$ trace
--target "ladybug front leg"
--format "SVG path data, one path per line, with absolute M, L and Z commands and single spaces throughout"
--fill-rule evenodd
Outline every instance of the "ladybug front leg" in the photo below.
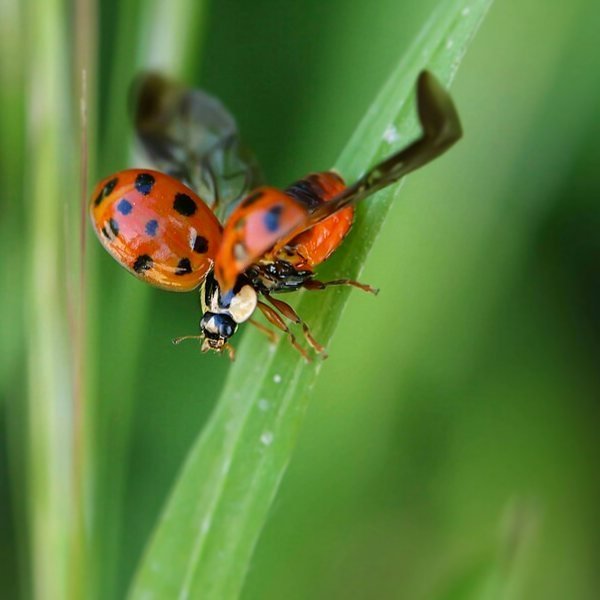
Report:
M 379 289 L 371 286 L 367 284 L 363 284 L 357 281 L 346 278 L 324 282 L 312 279 L 307 280 L 303 284 L 304 288 L 311 291 L 322 290 L 330 286 L 350 286 L 355 287 L 371 294 L 376 295 L 379 293 Z

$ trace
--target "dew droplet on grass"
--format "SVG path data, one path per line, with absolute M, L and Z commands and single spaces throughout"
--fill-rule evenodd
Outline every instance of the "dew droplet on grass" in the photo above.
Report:
M 227 459 L 223 464 L 222 469 L 222 474 L 226 475 L 229 471 L 231 463 L 231 459 Z
M 211 519 L 210 517 L 206 517 L 203 521 L 201 525 L 201 533 L 205 535 L 208 531 L 210 527 L 211 523 Z
M 260 440 L 263 445 L 268 446 L 272 444 L 273 438 L 274 437 L 272 432 L 265 432 L 260 436 Z
M 399 140 L 400 136 L 396 127 L 394 124 L 390 124 L 386 129 L 383 135 L 384 140 L 389 144 L 393 144 Z

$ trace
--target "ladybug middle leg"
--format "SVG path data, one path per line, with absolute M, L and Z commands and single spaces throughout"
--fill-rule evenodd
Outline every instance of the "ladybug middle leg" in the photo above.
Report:
M 273 344 L 277 343 L 278 337 L 276 333 L 261 323 L 251 318 L 248 322 L 254 326 L 262 333 L 269 338 L 270 342 Z
M 323 355 L 323 358 L 327 358 L 327 354 L 325 349 L 322 345 L 318 343 L 312 335 L 308 326 L 299 316 L 293 308 L 288 304 L 280 300 L 274 298 L 269 295 L 265 295 L 265 297 L 281 314 L 294 323 L 302 326 L 304 336 L 309 345 L 319 354 Z
M 270 306 L 261 301 L 258 301 L 257 306 L 265 316 L 269 322 L 282 331 L 287 334 L 289 340 L 292 346 L 302 355 L 306 362 L 310 363 L 311 359 L 306 350 L 298 344 L 295 337 L 291 331 L 287 326 L 279 314 Z
M 363 284 L 354 280 L 346 278 L 345 278 L 324 282 L 312 279 L 306 280 L 301 286 L 310 291 L 322 290 L 330 286 L 352 286 L 371 294 L 376 295 L 379 293 L 379 289 L 371 286 L 367 284 Z

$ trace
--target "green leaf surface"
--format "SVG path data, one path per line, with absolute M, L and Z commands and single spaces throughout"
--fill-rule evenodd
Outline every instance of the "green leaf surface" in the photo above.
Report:
M 190 453 L 145 554 L 130 593 L 130 598 L 214 598 L 220 600 L 239 597 L 253 552 L 274 497 L 292 454 L 316 377 L 323 363 L 319 360 L 307 366 L 283 338 L 276 347 L 270 347 L 259 333 L 248 331 L 239 345 L 237 358 L 214 413 Z M 414 82 L 423 67 L 432 70 L 445 86 L 450 84 L 469 43 L 492 1 L 448 0 L 441 2 L 372 105 L 336 164 L 336 168 L 351 182 L 371 164 L 411 141 L 419 132 L 414 110 Z M 319 275 L 324 277 L 358 277 L 391 203 L 398 198 L 400 185 L 396 185 L 364 203 L 358 210 L 353 232 L 342 248 Z M 310 325 L 316 338 L 325 345 L 329 343 L 349 296 L 348 290 L 334 289 L 324 292 L 302 294 L 296 308 Z

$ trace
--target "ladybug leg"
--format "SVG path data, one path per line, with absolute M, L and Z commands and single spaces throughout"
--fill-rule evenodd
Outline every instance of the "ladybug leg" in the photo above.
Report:
M 249 319 L 249 323 L 256 327 L 260 331 L 269 338 L 270 342 L 273 344 L 277 343 L 278 337 L 276 333 L 270 329 L 259 322 L 253 319 Z
M 327 358 L 327 354 L 325 348 L 314 339 L 307 324 L 303 321 L 292 307 L 288 304 L 280 300 L 274 298 L 268 295 L 265 295 L 266 299 L 284 316 L 294 323 L 302 326 L 304 336 L 310 346 L 318 353 L 323 355 L 323 358 Z
M 273 308 L 258 300 L 258 307 L 268 320 L 270 322 L 276 327 L 287 334 L 289 340 L 292 345 L 303 357 L 306 361 L 310 363 L 311 359 L 306 350 L 299 345 L 294 336 L 281 317 Z
M 350 286 L 355 287 L 371 294 L 376 295 L 379 293 L 379 289 L 371 286 L 367 284 L 363 284 L 357 281 L 350 279 L 344 278 L 342 279 L 334 280 L 326 282 L 310 279 L 303 283 L 304 288 L 311 291 L 318 290 L 322 290 L 330 286 Z

